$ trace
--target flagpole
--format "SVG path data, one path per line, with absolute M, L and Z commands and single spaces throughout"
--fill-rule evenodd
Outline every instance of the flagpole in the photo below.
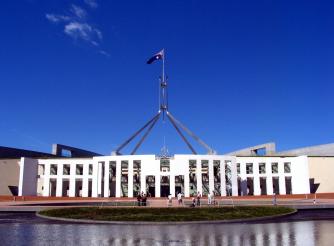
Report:
M 163 109 L 163 122 L 165 122 L 165 115 L 166 107 L 165 109 L 166 105 L 164 104 L 166 104 L 165 100 L 166 94 L 165 96 L 166 91 L 166 87 L 165 74 L 165 51 L 163 48 L 162 53 L 162 85 L 163 87 L 161 88 L 162 96 L 162 100 L 161 98 L 163 106 L 163 107 L 162 111 Z
M 163 54 L 162 69 L 162 74 L 163 82 L 165 82 L 165 67 L 164 69 L 165 65 L 165 51 L 163 48 Z

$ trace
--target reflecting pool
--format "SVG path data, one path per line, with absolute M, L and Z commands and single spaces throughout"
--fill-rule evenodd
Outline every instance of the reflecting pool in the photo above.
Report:
M 238 223 L 232 224 L 208 225 L 146 225 L 134 226 L 126 225 L 122 226 L 93 224 L 70 224 L 54 222 L 50 223 L 41 219 L 32 216 L 25 218 L 5 218 L 0 216 L 0 245 L 59 245 L 63 246 L 68 245 L 262 245 L 266 246 L 289 245 L 334 245 L 334 221 L 330 220 L 285 222 L 273 223 L 260 223 L 242 224 Z

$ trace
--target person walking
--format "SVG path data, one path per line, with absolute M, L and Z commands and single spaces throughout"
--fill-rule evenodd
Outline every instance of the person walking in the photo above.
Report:
M 192 202 L 190 206 L 193 207 L 197 206 L 196 205 L 196 200 L 194 196 L 192 199 Z
M 140 206 L 141 206 L 142 198 L 141 194 L 139 193 L 138 192 L 137 201 L 137 205 Z
M 182 193 L 179 192 L 177 196 L 178 201 L 178 205 L 182 205 Z
M 168 206 L 172 206 L 172 196 L 170 193 L 168 196 Z
M 214 194 L 212 190 L 208 195 L 208 205 L 212 205 L 213 204 Z
M 197 206 L 200 206 L 201 205 L 200 201 L 201 197 L 201 193 L 199 191 L 197 194 Z

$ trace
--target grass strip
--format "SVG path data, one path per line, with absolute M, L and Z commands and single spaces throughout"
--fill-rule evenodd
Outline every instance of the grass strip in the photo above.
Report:
M 285 207 L 265 207 L 244 206 L 240 207 L 217 207 L 195 208 L 110 208 L 88 207 L 65 208 L 59 209 L 45 210 L 40 212 L 41 215 L 64 218 L 75 219 L 84 219 L 106 221 L 138 221 L 161 222 L 193 221 L 227 220 L 256 218 L 286 214 L 295 211 L 294 209 Z

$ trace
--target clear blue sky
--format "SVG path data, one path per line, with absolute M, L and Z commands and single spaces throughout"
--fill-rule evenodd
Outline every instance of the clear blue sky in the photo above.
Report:
M 34 0 L 1 2 L 0 15 L 1 43 L 0 48 L 0 106 L 0 145 L 51 152 L 51 143 L 61 143 L 108 154 L 158 111 L 158 78 L 161 68 L 159 62 L 149 65 L 145 63 L 148 58 L 162 48 L 166 48 L 167 70 L 169 78 L 170 112 L 220 153 L 258 144 L 269 141 L 276 141 L 279 150 L 325 143 L 334 142 L 334 82 L 334 5 L 332 1 L 276 1 L 272 0 L 252 1 L 152 1 Z M 165 135 L 168 148 L 173 153 L 190 153 L 169 124 L 160 123 L 138 153 L 159 153 Z M 201 153 L 206 152 L 194 144 Z

